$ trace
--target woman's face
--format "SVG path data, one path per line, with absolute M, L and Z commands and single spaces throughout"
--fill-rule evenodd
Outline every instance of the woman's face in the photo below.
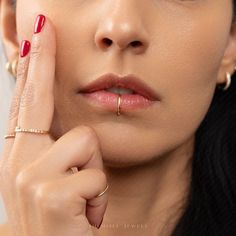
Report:
M 217 82 L 220 65 L 226 48 L 230 31 L 232 15 L 232 6 L 231 0 L 212 0 L 208 1 L 194 0 L 86 0 L 49 0 L 18 0 L 17 11 L 17 24 L 18 40 L 31 39 L 33 25 L 36 15 L 40 13 L 50 17 L 55 27 L 57 35 L 56 77 L 55 92 L 55 115 L 52 128 L 54 135 L 58 137 L 73 127 L 84 124 L 94 128 L 100 140 L 104 160 L 110 165 L 123 165 L 140 164 L 157 158 L 171 152 L 191 139 L 206 114 L 211 102 Z M 139 109 L 123 112 L 120 117 L 106 108 L 93 105 L 76 92 L 83 87 L 100 76 L 109 72 L 122 75 L 135 74 L 156 91 L 161 97 L 160 101 L 145 109 Z M 147 46 L 138 52 L 130 43 L 130 42 L 138 40 Z M 112 41 L 112 45 L 106 45 L 103 39 L 107 38 Z

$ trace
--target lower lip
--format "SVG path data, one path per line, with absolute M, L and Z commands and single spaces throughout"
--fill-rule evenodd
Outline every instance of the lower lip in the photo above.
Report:
M 82 93 L 83 96 L 96 103 L 103 106 L 113 109 L 117 109 L 118 104 L 118 100 L 119 94 L 112 93 L 105 90 L 100 90 L 95 92 L 89 93 Z M 121 103 L 120 108 L 121 112 L 122 110 L 126 111 L 126 110 L 142 108 L 146 108 L 152 105 L 156 101 L 152 101 L 138 94 L 122 94 L 121 97 Z

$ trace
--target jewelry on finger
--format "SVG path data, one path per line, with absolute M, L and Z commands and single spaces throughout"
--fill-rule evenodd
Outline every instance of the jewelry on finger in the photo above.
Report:
M 101 196 L 104 195 L 107 190 L 108 190 L 109 186 L 108 184 L 104 191 L 97 195 L 96 198 Z
M 32 128 L 28 129 L 25 129 L 17 126 L 15 129 L 15 133 L 26 133 L 41 134 L 48 134 L 49 132 L 50 131 L 41 130 Z
M 11 133 L 13 134 L 8 134 L 3 137 L 6 139 L 15 138 L 15 133 Z
M 122 114 L 120 113 L 121 107 L 120 109 L 121 103 L 121 96 L 120 93 L 118 97 L 117 108 L 117 116 L 120 116 Z

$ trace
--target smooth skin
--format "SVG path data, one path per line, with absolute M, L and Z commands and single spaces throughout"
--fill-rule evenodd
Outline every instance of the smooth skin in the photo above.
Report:
M 169 0 L 121 0 L 67 1 L 19 0 L 16 16 L 8 0 L 1 0 L 1 30 L 8 60 L 13 60 L 23 39 L 31 39 L 34 19 L 39 13 L 47 16 L 47 22 L 41 34 L 40 47 L 32 47 L 28 77 L 16 85 L 17 98 L 23 97 L 21 104 L 14 98 L 10 118 L 10 131 L 16 125 L 16 119 L 23 128 L 39 128 L 51 130 L 51 139 L 47 136 L 42 137 L 26 134 L 18 134 L 15 140 L 7 140 L 3 156 L 2 171 L 6 183 L 1 187 L 9 217 L 8 228 L 25 230 L 26 236 L 45 231 L 62 235 L 73 235 L 77 231 L 97 236 L 136 235 L 169 235 L 182 211 L 189 186 L 195 131 L 203 120 L 212 100 L 216 85 L 225 82 L 225 72 L 233 73 L 236 62 L 236 42 L 235 27 L 232 23 L 232 0 L 191 1 Z M 146 109 L 123 113 L 119 118 L 115 112 L 90 104 L 75 92 L 79 89 L 107 71 L 125 75 L 131 73 L 136 74 L 161 95 L 161 101 Z M 106 187 L 106 182 L 111 187 L 104 197 L 100 199 L 98 212 L 90 214 L 89 220 L 93 223 L 100 221 L 104 212 L 104 223 L 99 230 L 94 227 L 90 228 L 85 216 L 81 211 L 82 222 L 73 221 L 68 214 L 68 204 L 72 204 L 71 210 L 82 209 L 85 202 L 82 196 L 87 192 L 94 196 Z M 72 175 L 64 171 L 75 163 L 81 167 L 90 156 L 93 167 Z M 26 208 L 39 204 L 25 204 L 33 199 L 42 203 L 45 214 L 37 207 Z M 140 47 L 133 48 L 130 43 L 137 40 L 141 42 Z M 79 193 L 79 204 L 74 204 L 73 195 Z M 104 38 L 111 39 L 112 45 L 105 44 Z M 15 192 L 9 191 L 10 186 L 14 186 Z M 17 213 L 24 216 L 20 222 Z M 47 198 L 50 191 L 51 201 Z M 16 196 L 19 196 L 19 201 L 15 201 Z M 20 113 L 16 112 L 20 105 Z M 94 157 L 88 155 L 92 152 Z
M 85 126 L 80 126 L 73 129 L 55 142 L 49 135 L 35 135 L 24 133 L 17 133 L 16 138 L 6 140 L 1 166 L 1 188 L 8 213 L 9 221 L 13 227 L 14 235 L 82 235 L 89 236 L 93 235 L 89 223 L 98 226 L 102 220 L 107 202 L 107 193 L 99 198 L 94 198 L 107 187 L 107 181 L 103 169 L 103 164 L 98 139 L 92 128 Z M 32 48 L 30 56 L 19 58 L 19 67 L 14 101 L 21 100 L 19 109 L 11 112 L 17 114 L 10 119 L 8 133 L 13 133 L 15 126 L 20 124 L 24 127 L 32 127 L 36 125 L 43 130 L 48 130 L 51 126 L 54 108 L 54 100 L 53 93 L 56 47 L 46 43 L 49 39 L 55 46 L 55 33 L 48 18 L 42 32 L 38 34 L 34 34 L 32 38 Z M 71 167 L 77 167 L 81 170 L 73 173 Z M 13 105 L 14 109 L 18 107 Z

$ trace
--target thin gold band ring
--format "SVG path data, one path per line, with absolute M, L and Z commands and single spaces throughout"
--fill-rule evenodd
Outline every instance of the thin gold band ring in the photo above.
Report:
M 48 131 L 42 130 L 30 128 L 31 129 L 25 129 L 17 126 L 15 129 L 15 133 L 27 133 L 42 134 L 47 134 L 50 132 Z
M 103 191 L 94 198 L 96 198 L 101 196 L 104 195 L 107 190 L 108 190 L 109 186 L 110 185 L 107 185 L 104 191 Z M 74 174 L 79 172 L 77 171 L 79 171 L 77 167 L 74 167 L 70 168 L 73 173 Z
M 4 136 L 5 139 L 15 138 L 15 133 L 11 134 L 9 134 Z
M 3 137 L 6 139 L 15 138 L 15 134 L 18 133 L 26 133 L 41 134 L 47 134 L 50 132 L 48 131 L 42 130 L 30 128 L 31 129 L 25 129 L 18 126 L 15 128 L 15 132 L 13 133 L 8 134 Z
M 121 115 L 120 111 L 121 99 L 121 95 L 119 94 L 117 105 L 117 116 L 120 116 Z
M 104 191 L 100 193 L 100 194 L 96 196 L 96 198 L 101 196 L 104 195 L 107 190 L 108 190 L 109 186 L 108 184 Z

